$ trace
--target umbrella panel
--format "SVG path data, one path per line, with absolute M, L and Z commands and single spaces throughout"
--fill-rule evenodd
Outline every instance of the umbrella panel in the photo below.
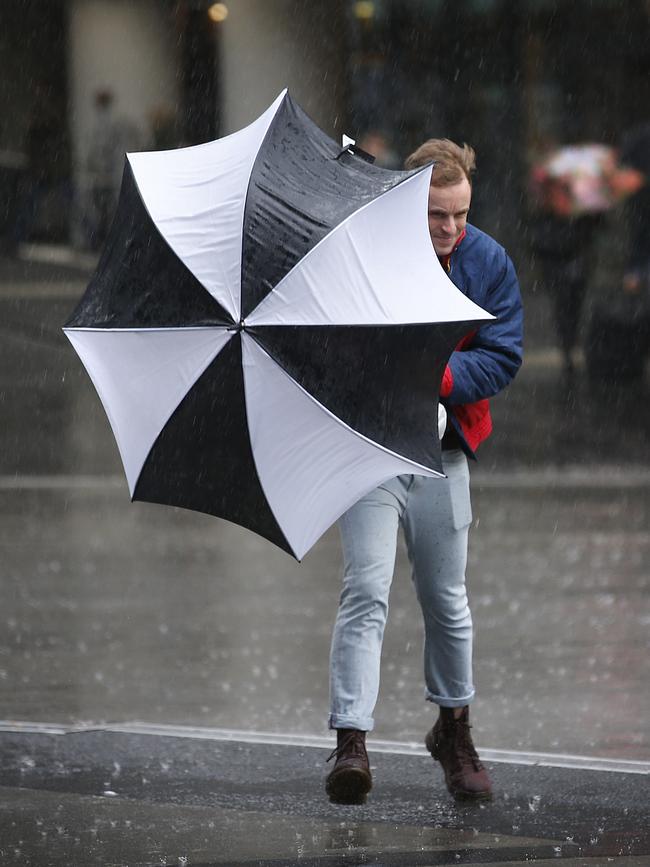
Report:
M 131 167 L 127 160 L 124 171 L 121 192 L 115 217 L 99 264 L 80 303 L 66 324 L 67 328 L 91 327 L 96 328 L 150 328 L 232 324 L 233 319 L 196 278 L 170 248 L 151 219 L 137 188 Z
M 214 515 L 253 530 L 291 554 L 292 550 L 270 509 L 260 483 L 251 449 L 246 412 L 240 334 L 235 334 L 188 392 L 159 435 L 144 464 L 134 491 L 133 499 L 178 506 Z
M 286 372 L 320 403 L 351 428 L 371 440 L 407 459 L 442 472 L 440 446 L 437 435 L 438 386 L 451 351 L 472 326 L 468 323 L 454 323 L 383 326 L 260 326 L 246 330 Z
M 100 397 L 114 433 L 132 495 L 144 462 L 161 430 L 188 391 L 230 339 L 231 335 L 225 328 L 157 329 L 82 329 L 66 329 L 65 333 L 79 355 Z
M 288 95 L 278 109 L 254 163 L 249 183 L 243 224 L 241 317 L 245 319 L 299 261 L 333 229 L 361 207 L 420 171 L 391 171 L 374 166 L 360 159 L 337 159 L 341 153 L 339 145 L 322 131 Z
M 437 473 L 421 467 L 360 435 L 305 391 L 247 332 L 242 332 L 243 358 L 248 420 L 256 466 L 267 499 L 297 558 L 301 558 L 332 523 L 361 497 L 390 478 L 415 472 L 431 476 Z

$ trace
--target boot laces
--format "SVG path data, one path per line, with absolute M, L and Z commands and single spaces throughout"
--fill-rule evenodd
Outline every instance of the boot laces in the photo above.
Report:
M 448 738 L 455 748 L 453 751 L 460 765 L 471 763 L 475 771 L 481 771 L 483 767 L 473 743 L 470 731 L 472 727 L 467 721 L 460 719 L 455 719 L 442 725 L 440 736 L 440 740 Z
M 365 746 L 363 740 L 363 733 L 352 730 L 348 734 L 344 736 L 340 743 L 336 746 L 325 762 L 329 762 L 335 757 L 338 759 L 344 753 L 348 752 L 363 756 L 366 752 Z
M 457 738 L 458 752 L 461 762 L 471 762 L 475 770 L 478 771 L 482 769 L 482 765 L 477 752 L 474 746 L 470 731 L 472 727 L 468 722 L 460 721 L 457 725 Z

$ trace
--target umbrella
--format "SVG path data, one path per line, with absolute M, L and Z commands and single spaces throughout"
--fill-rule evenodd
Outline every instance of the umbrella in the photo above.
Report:
M 427 230 L 427 200 L 431 169 L 395 173 L 372 165 L 348 148 L 340 149 L 284 91 L 255 123 L 229 136 L 206 144 L 168 151 L 128 154 L 115 219 L 94 276 L 64 330 L 92 379 L 110 421 L 121 456 L 132 499 L 174 505 L 213 514 L 249 528 L 300 559 L 331 524 L 358 499 L 381 482 L 402 473 L 442 474 L 437 424 L 438 383 L 452 349 L 472 323 L 491 318 L 455 288 L 436 259 Z
M 619 170 L 614 149 L 605 145 L 585 143 L 558 148 L 533 167 L 533 178 L 539 196 L 550 210 L 563 217 L 577 217 L 588 214 L 596 214 L 609 210 L 621 197 L 617 189 L 616 181 Z

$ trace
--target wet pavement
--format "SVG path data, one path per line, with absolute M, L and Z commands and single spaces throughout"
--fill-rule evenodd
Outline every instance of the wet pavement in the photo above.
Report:
M 489 765 L 499 793 L 490 804 L 457 806 L 448 799 L 440 776 L 424 758 L 376 753 L 371 757 L 376 790 L 365 807 L 332 806 L 321 796 L 323 763 L 328 754 L 324 749 L 107 733 L 83 732 L 69 735 L 5 734 L 2 739 L 0 806 L 5 857 L 13 852 L 17 863 L 153 865 L 262 864 L 338 865 L 343 864 L 408 865 L 503 863 L 566 859 L 568 864 L 647 863 L 650 841 L 647 823 L 647 777 L 498 764 Z M 49 861 L 37 860 L 45 852 Z
M 473 469 L 474 509 L 469 578 L 476 633 L 475 738 L 488 761 L 499 794 L 483 809 L 455 807 L 419 745 L 433 715 L 422 699 L 420 622 L 402 549 L 393 587 L 374 742 L 375 792 L 364 808 L 332 807 L 321 796 L 327 746 L 327 651 L 339 585 L 337 533 L 329 531 L 301 564 L 240 528 L 207 516 L 129 501 L 114 441 L 91 385 L 60 330 L 87 276 L 73 268 L 0 262 L 0 490 L 1 610 L 0 673 L 0 862 L 4 864 L 411 864 L 552 862 L 650 864 L 650 710 L 648 653 L 650 532 L 650 384 L 604 388 L 578 375 L 573 383 L 562 382 L 557 356 L 545 343 L 541 299 L 534 299 L 529 359 L 515 385 L 494 403 L 496 436 L 481 449 L 481 461 Z

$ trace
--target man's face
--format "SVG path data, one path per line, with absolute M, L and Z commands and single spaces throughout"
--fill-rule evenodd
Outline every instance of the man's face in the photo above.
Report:
M 464 178 L 458 184 L 441 187 L 430 186 L 429 193 L 428 220 L 431 239 L 435 250 L 438 256 L 448 255 L 453 249 L 455 243 L 465 227 L 470 206 L 472 189 L 468 180 Z

